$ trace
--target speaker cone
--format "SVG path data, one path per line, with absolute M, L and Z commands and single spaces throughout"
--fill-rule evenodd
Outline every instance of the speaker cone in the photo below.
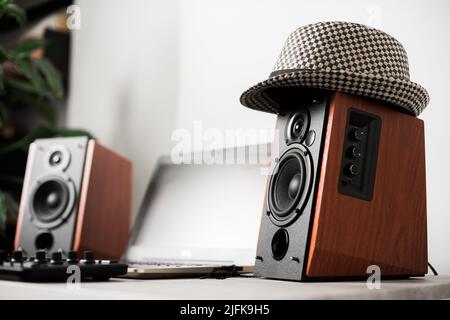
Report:
M 281 158 L 276 174 L 271 179 L 269 200 L 272 211 L 277 217 L 283 218 L 291 214 L 297 205 L 304 189 L 306 172 L 305 171 L 305 167 L 303 159 L 298 152 L 292 152 Z
M 69 189 L 64 181 L 55 178 L 44 182 L 37 187 L 32 200 L 32 205 L 35 217 L 42 222 L 49 222 L 53 221 L 62 215 L 65 211 L 68 205 L 69 199 Z

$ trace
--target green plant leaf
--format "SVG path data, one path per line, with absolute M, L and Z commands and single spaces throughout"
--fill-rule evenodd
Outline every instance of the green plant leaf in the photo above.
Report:
M 46 99 L 18 90 L 14 90 L 10 89 L 9 92 L 9 97 L 10 101 L 14 104 L 19 104 L 23 106 L 33 110 L 43 117 L 47 121 L 52 125 L 55 125 L 57 121 L 57 111 L 56 106 L 54 106 L 51 100 Z
M 42 96 L 46 95 L 46 85 L 45 81 L 40 74 L 38 69 L 33 64 L 31 59 L 22 59 L 18 61 L 17 62 L 17 67 L 20 72 L 27 78 L 30 80 L 38 95 Z
M 85 136 L 89 138 L 90 139 L 95 139 L 95 137 L 89 132 L 85 130 L 81 129 L 72 129 L 56 127 L 48 127 L 53 133 L 55 137 L 72 137 Z
M 27 20 L 25 11 L 15 4 L 11 3 L 9 3 L 6 7 L 4 13 L 5 14 L 14 18 L 20 26 L 24 26 Z
M 47 138 L 52 136 L 52 132 L 51 132 L 45 127 L 39 127 L 31 133 L 24 137 L 10 144 L 6 145 L 1 148 L 0 149 L 0 155 L 1 155 L 16 151 L 21 151 L 25 153 L 28 152 L 29 144 L 33 142 L 35 140 L 41 138 Z
M 13 88 L 26 93 L 33 94 L 38 94 L 35 89 L 31 82 L 27 79 L 21 79 L 7 78 L 5 79 L 4 80 L 5 84 Z
M 4 48 L 0 46 L 0 64 L 6 61 L 7 59 L 8 61 L 9 56 L 7 52 Z
M 4 232 L 5 230 L 6 224 L 8 220 L 13 221 L 17 219 L 19 209 L 19 205 L 18 203 L 10 193 L 2 190 L 0 190 L 0 234 Z
M 1 148 L 0 149 L 0 155 L 5 154 L 16 151 L 28 152 L 29 144 L 33 142 L 34 140 L 42 138 L 50 138 L 59 136 L 62 137 L 85 136 L 90 138 L 94 138 L 90 133 L 84 130 L 78 129 L 73 129 L 59 128 L 55 126 L 49 126 L 42 126 L 38 128 L 28 135 L 23 138 Z
M 9 79 L 5 79 L 6 88 L 8 93 L 8 101 L 11 106 L 18 104 L 34 110 L 52 125 L 55 125 L 57 120 L 58 111 L 52 100 L 53 96 L 47 92 L 44 97 L 40 97 L 31 83 L 28 79 Z
M 9 51 L 9 55 L 16 60 L 20 60 L 28 57 L 30 53 L 37 49 L 42 48 L 48 45 L 48 41 L 44 39 L 33 39 L 29 40 L 26 40 L 13 49 Z
M 0 0 L 0 18 L 5 14 L 7 6 L 12 3 L 12 0 Z
M 64 94 L 63 84 L 62 83 L 62 79 L 59 71 L 55 68 L 51 62 L 46 59 L 40 59 L 32 58 L 32 60 L 43 74 L 50 90 L 54 95 L 54 96 L 58 98 L 62 98 Z
M 14 220 L 16 220 L 18 215 L 19 209 L 19 204 L 18 202 L 10 192 L 5 192 L 6 201 L 7 213 L 7 219 Z

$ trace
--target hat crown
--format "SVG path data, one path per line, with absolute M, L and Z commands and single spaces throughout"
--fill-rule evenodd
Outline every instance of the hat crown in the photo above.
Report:
M 346 22 L 321 22 L 300 27 L 290 34 L 278 58 L 271 76 L 283 73 L 283 71 L 303 69 L 310 70 L 333 71 L 340 71 L 409 80 L 409 70 L 407 54 L 403 46 L 393 37 L 379 30 L 359 24 Z

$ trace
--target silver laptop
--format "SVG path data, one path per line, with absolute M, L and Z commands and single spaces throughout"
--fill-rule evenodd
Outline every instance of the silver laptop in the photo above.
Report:
M 253 271 L 254 261 L 266 180 L 264 165 L 270 157 L 270 145 L 259 145 L 234 149 L 235 156 L 246 154 L 245 164 L 173 164 L 170 157 L 161 157 L 149 184 L 132 232 L 125 258 L 129 266 L 127 277 L 149 278 L 186 277 L 234 272 L 244 273 Z

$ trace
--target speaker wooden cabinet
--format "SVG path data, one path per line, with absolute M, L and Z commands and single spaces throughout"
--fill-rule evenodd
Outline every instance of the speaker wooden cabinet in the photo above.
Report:
M 269 178 L 261 224 L 255 267 L 255 276 L 304 281 L 331 279 L 343 279 L 369 277 L 367 267 L 375 264 L 380 268 L 382 277 L 397 278 L 423 275 L 427 273 L 427 240 L 424 129 L 423 121 L 415 117 L 398 111 L 379 102 L 338 92 L 317 91 L 294 88 L 276 88 L 267 94 L 279 100 L 284 107 L 278 116 L 277 126 L 279 139 L 274 143 L 274 173 Z

